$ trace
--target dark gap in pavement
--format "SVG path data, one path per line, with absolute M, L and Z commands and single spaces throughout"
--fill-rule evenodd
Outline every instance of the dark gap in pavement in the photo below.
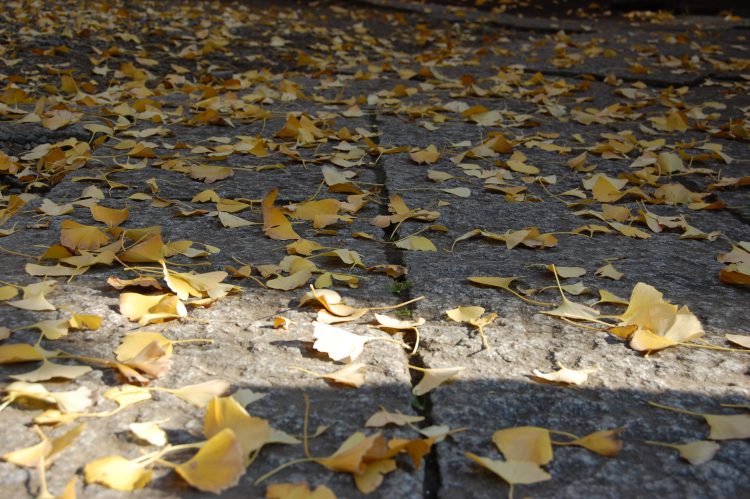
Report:
M 423 499 L 437 499 L 442 488 L 442 482 L 440 473 L 439 458 L 437 447 L 433 447 L 431 452 L 425 457 L 424 462 Z M 436 424 L 432 415 L 432 401 L 429 393 L 421 397 L 412 396 L 411 406 L 424 420 L 420 423 L 420 427 L 427 427 Z M 414 298 L 411 292 L 407 274 L 395 280 L 393 292 L 398 296 L 400 301 L 408 301 Z M 387 174 L 382 162 L 378 160 L 375 167 L 376 182 L 381 185 L 381 196 L 387 200 L 391 198 L 387 185 Z M 402 251 L 387 243 L 385 247 L 386 260 L 388 264 L 406 266 Z M 397 241 L 400 237 L 398 230 L 391 225 L 383 229 L 385 241 Z M 421 354 L 417 354 L 406 359 L 406 363 L 422 368 L 427 367 Z M 369 116 L 370 124 L 374 131 L 378 131 L 377 120 L 377 109 L 373 108 Z M 421 380 L 421 372 L 414 370 L 410 370 L 412 388 Z M 390 215 L 387 202 L 379 204 L 379 211 L 381 215 Z M 411 316 L 413 305 L 409 305 L 401 310 L 407 310 Z M 375 143 L 379 145 L 379 135 L 373 138 Z

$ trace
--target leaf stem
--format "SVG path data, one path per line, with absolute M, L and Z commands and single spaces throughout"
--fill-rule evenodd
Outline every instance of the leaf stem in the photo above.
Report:
M 303 445 L 304 453 L 307 458 L 311 458 L 308 445 L 308 428 L 309 420 L 310 404 L 310 400 L 308 394 L 304 393 L 303 396 L 304 396 L 305 408 L 303 424 Z
M 650 406 L 683 414 L 695 416 L 700 417 L 704 417 L 704 414 L 676 407 L 660 404 L 655 402 L 649 401 L 648 403 Z
M 291 466 L 302 463 L 314 461 L 319 458 L 311 457 L 306 457 L 290 461 L 281 465 L 266 473 L 257 479 L 254 483 L 255 486 L 259 485 L 260 483 L 281 471 Z
M 370 311 L 379 310 L 389 310 L 399 308 L 418 301 L 425 299 L 425 296 L 419 296 L 412 299 L 395 305 L 379 307 L 370 307 L 366 308 Z
M 576 441 L 579 437 L 571 433 L 563 431 L 555 430 L 551 430 L 550 428 L 549 433 L 557 435 L 564 436 L 570 438 Z M 561 443 L 558 445 L 567 445 L 567 443 Z
M 652 445 L 670 448 L 675 448 L 678 447 L 674 444 L 663 442 L 646 440 L 642 442 L 646 444 Z

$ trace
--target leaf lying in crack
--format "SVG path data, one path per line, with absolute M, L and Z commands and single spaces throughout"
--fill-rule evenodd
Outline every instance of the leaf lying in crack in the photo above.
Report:
M 423 236 L 410 236 L 395 243 L 395 246 L 402 249 L 417 251 L 435 252 L 437 249 L 431 240 Z
M 413 388 L 412 393 L 415 395 L 420 396 L 429 392 L 450 380 L 465 368 L 461 367 L 450 367 L 448 368 L 420 368 L 419 370 L 423 372 L 423 376 L 419 383 Z

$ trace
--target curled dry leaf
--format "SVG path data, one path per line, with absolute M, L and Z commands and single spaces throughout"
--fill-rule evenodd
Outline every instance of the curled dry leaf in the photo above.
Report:
M 551 373 L 543 373 L 538 370 L 534 370 L 532 379 L 536 381 L 566 384 L 581 385 L 587 381 L 589 375 L 597 371 L 599 368 L 593 368 L 577 370 L 567 368 L 560 364 L 557 365 L 561 368 L 559 370 Z
M 741 346 L 745 348 L 750 348 L 750 336 L 746 335 L 742 335 L 726 334 L 725 337 L 727 340 L 737 345 Z

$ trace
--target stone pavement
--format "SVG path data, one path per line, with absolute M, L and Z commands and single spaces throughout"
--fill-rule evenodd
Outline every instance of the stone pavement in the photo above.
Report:
M 40 364 L 13 361 L 7 346 L 38 342 L 40 330 L 24 327 L 48 319 L 68 320 L 73 312 L 100 316 L 101 326 L 39 343 L 47 351 L 59 349 L 80 358 L 57 363 L 79 365 L 82 357 L 112 360 L 126 333 L 146 329 L 176 340 L 212 340 L 174 345 L 168 371 L 141 382 L 168 389 L 218 379 L 266 396 L 246 406 L 249 413 L 298 438 L 304 433 L 305 393 L 310 399 L 309 428 L 329 427 L 308 442 L 314 456 L 330 455 L 354 431 L 408 439 L 423 438 L 417 429 L 439 426 L 457 430 L 434 444 L 419 467 L 403 455 L 371 497 L 495 497 L 509 493 L 506 483 L 465 456 L 466 452 L 500 460 L 492 433 L 509 427 L 536 426 L 581 436 L 600 430 L 621 429 L 622 450 L 610 458 L 573 446 L 554 446 L 554 459 L 543 467 L 552 479 L 514 487 L 522 497 L 731 497 L 749 490 L 750 445 L 741 438 L 722 440 L 713 460 L 695 466 L 672 449 L 646 444 L 645 440 L 680 444 L 708 438 L 704 419 L 649 406 L 649 401 L 702 413 L 741 414 L 748 408 L 748 355 L 724 336 L 750 334 L 746 249 L 750 251 L 750 43 L 750 22 L 730 15 L 691 16 L 645 11 L 603 16 L 603 9 L 581 10 L 557 18 L 520 15 L 511 8 L 465 7 L 386 1 L 296 3 L 138 2 L 87 3 L 12 1 L 1 6 L 0 166 L 3 293 L 46 279 L 58 283 L 46 296 L 56 311 L 28 310 L 0 302 L 4 386 Z M 82 480 L 84 465 L 113 453 L 132 459 L 152 450 L 128 430 L 130 423 L 159 421 L 172 445 L 201 441 L 205 411 L 163 391 L 152 391 L 150 399 L 108 417 L 85 417 L 84 433 L 53 458 L 46 471 L 47 488 L 59 496 L 73 475 L 79 497 L 122 497 L 125 493 Z M 161 293 L 172 293 L 153 254 L 124 263 L 122 249 L 149 237 L 108 228 L 114 247 L 61 240 L 71 221 L 105 230 L 89 209 L 94 204 L 129 211 L 124 230 L 159 226 L 170 272 L 234 270 L 223 280 L 238 289 L 213 301 L 200 292 L 186 300 L 188 316 L 140 327 L 120 312 L 121 292 L 155 293 L 147 287 L 113 288 L 108 278 L 160 277 Z M 689 306 L 706 332 L 701 339 L 644 355 L 599 322 L 578 323 L 543 314 L 562 302 L 550 266 L 585 268 L 583 276 L 562 279 L 568 300 L 596 307 L 611 326 L 624 306 L 599 301 L 601 289 L 626 299 L 639 281 L 655 287 L 672 303 Z M 404 320 L 423 318 L 416 353 L 414 331 L 390 333 L 376 329 L 373 314 L 337 325 L 355 334 L 406 342 L 369 341 L 361 355 L 366 381 L 360 388 L 341 387 L 293 367 L 326 374 L 343 367 L 312 347 L 317 308 L 298 304 L 309 285 L 330 279 L 331 287 L 355 307 L 382 307 L 425 297 L 387 315 Z M 256 486 L 257 477 L 305 453 L 300 445 L 265 445 L 238 484 L 221 492 L 222 497 L 264 497 L 268 483 L 326 485 L 339 497 L 361 497 L 350 473 L 336 473 L 310 462 L 289 467 Z M 0 411 L 0 454 L 38 443 L 32 427 L 47 406 L 16 400 Z M 40 380 L 50 392 L 90 389 L 93 406 L 80 412 L 103 413 L 116 407 L 103 394 L 124 381 L 112 369 L 87 361 L 94 369 L 74 380 Z M 137 497 L 204 497 L 166 466 L 155 465 L 153 481 L 132 494 Z M 9 498 L 38 496 L 41 485 L 37 469 L 0 461 L 0 480 Z M 261 203 L 277 187 L 276 205 L 305 245 L 267 235 Z M 595 370 L 580 387 L 538 383 L 532 373 L 559 367 Z M 450 320 L 445 311 L 461 306 L 479 306 L 498 317 L 483 327 L 489 349 L 474 326 Z M 365 428 L 366 419 L 381 408 L 425 418 L 412 427 Z M 423 395 L 413 394 L 424 369 L 463 367 L 453 380 Z M 118 256 L 106 265 L 38 257 L 56 245 L 61 252 L 101 257 L 107 247 Z M 308 268 L 312 275 L 289 291 L 273 290 L 273 279 Z M 517 277 L 511 291 L 469 283 L 475 276 Z M 64 275 L 78 265 L 83 274 L 57 276 L 26 264 L 54 265 Z M 58 437 L 74 425 L 42 425 L 47 436 Z M 334 212 L 304 202 L 336 199 Z M 730 267 L 745 285 L 720 281 Z M 286 329 L 273 327 L 276 316 L 292 321 Z M 456 241 L 477 228 L 486 233 Z

